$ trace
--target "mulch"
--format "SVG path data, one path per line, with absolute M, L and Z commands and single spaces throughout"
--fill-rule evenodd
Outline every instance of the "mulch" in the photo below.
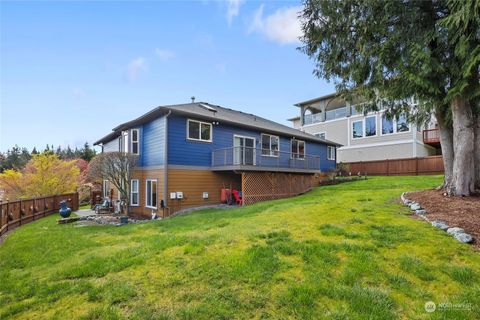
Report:
M 459 227 L 463 229 L 474 237 L 474 246 L 478 249 L 480 249 L 480 196 L 464 197 L 450 197 L 444 196 L 442 191 L 438 190 L 426 190 L 424 191 L 406 193 L 407 198 L 416 202 L 420 203 L 423 208 L 428 212 L 427 216 L 430 221 L 437 220 L 442 220 L 452 227 Z

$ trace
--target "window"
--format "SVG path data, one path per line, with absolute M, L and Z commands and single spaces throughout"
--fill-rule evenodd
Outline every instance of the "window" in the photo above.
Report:
M 147 179 L 146 182 L 146 207 L 153 208 L 157 208 L 157 180 L 151 179 Z
M 365 118 L 365 136 L 367 137 L 376 135 L 376 116 L 370 116 Z
M 109 181 L 107 180 L 103 180 L 103 187 L 102 185 L 103 193 L 103 197 L 109 197 L 110 195 L 109 196 L 110 190 Z
M 399 132 L 408 132 L 409 130 L 409 125 L 408 123 L 405 115 L 400 115 L 396 121 L 396 131 Z
M 277 136 L 270 135 L 266 134 L 262 134 L 261 136 L 262 146 L 262 155 L 265 156 L 273 156 L 278 157 L 279 153 L 279 137 Z
M 399 117 L 394 121 L 394 119 L 389 119 L 384 115 L 383 114 L 382 121 L 382 133 L 383 135 L 388 134 L 404 132 L 408 132 L 410 129 L 410 127 L 407 121 L 406 116 L 403 115 Z
M 363 136 L 363 120 L 359 120 L 361 121 L 356 121 L 352 123 L 352 137 L 355 138 L 362 138 Z
M 321 132 L 313 134 L 317 137 L 321 138 L 322 139 L 326 139 L 326 132 Z
M 137 129 L 132 129 L 131 134 L 131 151 L 133 154 L 138 155 L 139 153 L 139 130 Z
M 333 146 L 327 146 L 327 159 L 330 160 L 335 160 L 335 149 L 337 149 Z
M 305 157 L 305 142 L 300 140 L 292 139 L 291 142 L 291 150 L 292 158 L 304 159 Z
M 187 135 L 188 133 L 188 139 L 193 140 L 209 142 L 211 142 L 212 130 L 212 124 L 210 123 L 203 122 L 192 120 L 188 120 L 187 123 L 188 130 Z
M 130 195 L 131 193 L 130 204 L 132 206 L 138 206 L 139 204 L 139 180 L 137 179 L 132 179 L 131 182 L 130 189 L 131 187 Z
M 384 115 L 383 114 L 382 121 L 382 134 L 392 134 L 394 131 L 393 119 L 386 119 L 388 118 Z

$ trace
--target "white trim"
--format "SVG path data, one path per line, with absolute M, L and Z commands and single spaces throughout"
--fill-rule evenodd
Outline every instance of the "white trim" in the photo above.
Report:
M 187 140 L 195 141 L 200 142 L 211 143 L 213 139 L 213 124 L 209 122 L 205 122 L 193 119 L 189 119 L 188 117 L 186 124 L 186 134 Z M 199 135 L 200 139 L 190 138 L 189 135 L 189 123 L 191 122 L 195 122 L 199 123 Z M 210 127 L 210 139 L 208 140 L 201 139 L 201 124 L 209 125 Z
M 251 139 L 254 141 L 253 144 L 253 165 L 256 165 L 256 139 L 255 137 L 239 135 L 238 134 L 234 134 L 233 137 L 233 145 L 232 143 L 233 149 L 233 159 L 232 163 L 236 162 L 235 161 L 235 138 Z M 236 165 L 235 163 L 234 165 Z
M 327 145 L 327 160 L 336 160 L 336 147 L 334 146 Z M 333 148 L 333 158 L 330 157 L 330 153 L 329 150 L 332 150 Z
M 157 209 L 158 203 L 158 183 L 157 179 L 146 179 L 145 182 L 145 206 L 146 208 Z M 152 182 L 155 181 L 156 183 L 156 187 L 157 191 L 155 194 L 157 195 L 157 199 L 156 200 L 157 206 L 149 206 L 148 203 L 148 198 L 147 193 L 148 189 L 147 184 L 148 186 L 148 182 Z M 152 194 L 150 195 L 152 199 L 153 200 Z M 151 187 L 151 191 L 153 190 Z
M 383 146 L 401 144 L 412 143 L 412 140 L 410 139 L 406 140 L 401 140 L 385 142 L 378 143 L 366 144 L 357 145 L 349 146 L 345 147 L 345 146 L 338 148 L 338 150 L 343 151 L 341 150 L 355 149 L 371 147 Z
M 140 205 L 140 200 L 139 183 L 139 179 L 131 179 L 130 184 L 130 206 L 137 207 Z M 135 205 L 132 200 L 133 200 L 133 195 L 134 193 L 137 194 L 137 202 Z M 133 182 L 136 181 L 137 188 L 136 192 L 133 192 Z
M 120 151 L 127 153 L 131 150 L 129 150 L 130 144 L 130 139 L 129 132 L 128 130 L 126 131 L 122 131 L 122 135 L 121 133 L 122 139 L 122 150 Z
M 321 122 L 311 123 L 313 124 L 308 124 L 301 126 L 302 128 L 315 126 L 316 125 L 321 125 L 327 123 L 332 123 L 338 121 L 342 121 L 347 120 L 351 117 L 344 117 L 336 119 L 328 120 Z
M 278 135 L 274 135 L 266 133 L 261 133 L 260 138 L 260 143 L 261 149 L 260 147 L 261 155 L 261 156 L 266 157 L 271 157 L 278 158 L 280 154 L 280 138 Z M 269 142 L 269 149 L 265 149 L 265 150 L 269 150 L 270 154 L 263 154 L 264 149 L 263 148 L 263 136 L 268 136 L 270 137 Z M 272 146 L 271 141 L 272 143 L 272 137 L 276 137 L 278 142 L 278 150 L 272 150 Z M 277 151 L 277 155 L 273 154 Z
M 130 141 L 130 148 L 132 152 L 132 154 L 137 155 L 141 154 L 140 153 L 140 133 L 139 129 L 131 129 L 130 136 L 131 136 Z M 137 143 L 137 153 L 133 153 L 133 146 L 134 142 Z M 136 131 L 137 136 L 137 140 L 135 142 L 133 139 L 133 132 Z
M 318 131 L 320 132 L 312 133 L 313 135 L 319 137 L 316 135 L 323 134 L 324 134 L 324 138 L 322 139 L 327 139 L 327 132 L 325 131 Z M 321 138 L 320 136 L 319 138 Z

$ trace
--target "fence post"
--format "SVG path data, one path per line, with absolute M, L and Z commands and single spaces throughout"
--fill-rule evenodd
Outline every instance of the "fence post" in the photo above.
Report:
M 19 224 L 21 227 L 22 223 L 22 201 L 20 198 L 19 207 L 20 205 L 19 212 Z
M 387 176 L 391 175 L 390 174 L 390 160 L 388 159 L 386 159 L 387 165 Z
M 419 175 L 418 164 L 418 157 L 416 157 L 416 175 L 418 176 Z

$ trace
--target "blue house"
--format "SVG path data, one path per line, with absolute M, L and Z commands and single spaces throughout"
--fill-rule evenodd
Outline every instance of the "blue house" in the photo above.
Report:
M 102 152 L 118 151 L 129 152 L 138 155 L 138 166 L 134 169 L 130 190 L 130 205 L 133 213 L 149 215 L 153 212 L 157 212 L 164 216 L 188 208 L 221 203 L 222 189 L 237 189 L 243 194 L 243 204 L 249 204 L 260 201 L 287 197 L 303 193 L 311 189 L 313 175 L 336 167 L 336 148 L 339 144 L 303 132 L 254 115 L 202 102 L 185 104 L 160 106 L 134 120 L 122 124 L 114 128 L 113 132 L 94 143 L 102 147 Z M 104 181 L 104 195 L 109 194 L 110 188 L 108 181 Z

